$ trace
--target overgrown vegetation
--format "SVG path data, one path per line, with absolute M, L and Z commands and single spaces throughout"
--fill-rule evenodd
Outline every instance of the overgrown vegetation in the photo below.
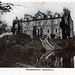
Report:
M 53 67 L 53 62 L 55 58 L 53 56 L 52 61 L 52 62 L 47 61 L 49 60 L 40 63 L 40 58 L 45 51 L 46 51 L 43 47 L 39 39 L 37 38 L 34 39 L 30 38 L 30 36 L 22 34 L 17 36 L 13 35 L 15 36 L 11 35 L 9 36 L 5 36 L 2 38 L 0 38 L 0 67 L 24 67 L 16 64 L 17 62 L 20 63 L 25 64 L 29 64 L 36 67 Z M 64 40 L 59 39 L 57 40 L 53 39 L 50 41 L 53 41 L 57 43 L 57 44 L 63 48 L 63 49 L 62 53 L 57 54 L 56 56 L 61 56 L 59 55 L 63 56 L 66 56 L 65 51 L 69 56 L 70 54 L 70 56 L 75 54 L 74 52 L 75 48 L 75 42 L 74 40 L 75 38 L 71 39 L 67 39 L 69 40 L 64 39 Z M 64 42 L 66 42 L 69 44 L 65 47 L 67 48 L 64 48 L 65 44 Z
M 45 49 L 43 48 L 41 43 L 38 38 L 34 40 L 29 37 L 31 36 L 25 35 L 21 35 L 23 36 L 18 35 L 20 36 L 6 36 L 2 38 L 0 38 L 0 42 L 1 40 L 0 45 L 0 66 L 5 67 L 16 67 L 16 62 L 22 63 L 25 64 L 35 65 L 36 67 L 37 60 L 38 58 L 38 61 L 41 56 L 45 51 Z

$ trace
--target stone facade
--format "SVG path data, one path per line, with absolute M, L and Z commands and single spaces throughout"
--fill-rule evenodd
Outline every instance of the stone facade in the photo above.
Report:
M 70 11 L 67 9 L 63 9 L 63 12 L 62 16 L 60 12 L 60 14 L 56 12 L 57 13 L 53 14 L 49 11 L 45 14 L 39 11 L 34 15 L 36 16 L 28 15 L 25 14 L 24 19 L 19 20 L 17 19 L 13 21 L 14 25 L 13 23 L 13 28 L 15 29 L 15 33 L 19 31 L 20 32 L 27 34 L 31 36 L 37 35 L 38 36 L 49 38 L 51 39 L 52 38 L 59 38 L 57 39 L 68 38 L 73 37 L 73 21 L 70 15 Z M 14 23 L 15 22 L 17 23 Z

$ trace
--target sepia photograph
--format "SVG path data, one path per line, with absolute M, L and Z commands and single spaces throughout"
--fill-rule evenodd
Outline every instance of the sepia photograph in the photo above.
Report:
M 75 2 L 8 2 L 0 1 L 0 68 L 75 68 Z

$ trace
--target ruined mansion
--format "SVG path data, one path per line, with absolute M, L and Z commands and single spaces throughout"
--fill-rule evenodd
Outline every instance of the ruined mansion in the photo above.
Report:
M 31 37 L 36 36 L 49 38 L 52 39 L 50 38 L 60 39 L 69 38 L 73 37 L 74 33 L 73 32 L 73 21 L 71 17 L 70 12 L 68 9 L 64 8 L 62 13 L 60 13 L 60 14 L 56 12 L 55 14 L 54 12 L 54 14 L 49 11 L 45 14 L 39 11 L 35 14 L 35 16 L 30 15 L 26 14 L 25 14 L 24 18 L 20 19 L 20 21 L 17 17 L 13 22 L 13 24 L 12 31 L 14 35 L 23 33 L 26 34 L 30 35 Z

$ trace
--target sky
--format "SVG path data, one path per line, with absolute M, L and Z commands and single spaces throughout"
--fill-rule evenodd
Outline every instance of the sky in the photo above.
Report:
M 13 10 L 10 11 L 12 12 L 4 13 L 4 15 L 2 15 L 2 20 L 3 20 L 10 26 L 12 26 L 12 21 L 15 19 L 16 15 L 19 19 L 20 18 L 24 17 L 24 14 L 35 15 L 39 10 L 44 13 L 45 13 L 49 10 L 53 13 L 58 12 L 59 13 L 63 12 L 63 7 L 68 8 L 71 12 L 71 16 L 73 20 L 74 24 L 74 32 L 75 30 L 75 13 L 74 15 L 75 11 L 75 2 L 22 2 L 16 1 L 12 0 L 14 1 L 11 0 L 11 2 L 10 1 L 10 0 L 5 1 L 7 0 L 3 0 L 2 2 L 4 3 L 12 3 L 16 5 L 13 7 L 12 6 Z M 20 5 L 20 6 L 19 7 L 19 5 Z

